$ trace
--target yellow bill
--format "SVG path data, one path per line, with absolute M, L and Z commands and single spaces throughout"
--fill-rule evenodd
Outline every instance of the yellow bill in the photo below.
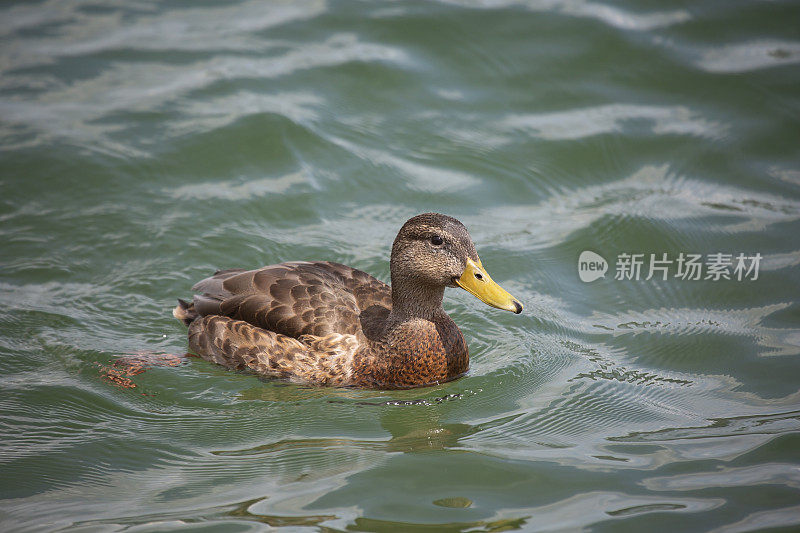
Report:
M 522 304 L 515 298 L 492 280 L 481 264 L 480 259 L 476 264 L 472 259 L 467 259 L 467 263 L 464 271 L 460 278 L 454 281 L 461 287 L 485 303 L 493 307 L 510 311 L 518 314 L 522 312 L 523 308 Z

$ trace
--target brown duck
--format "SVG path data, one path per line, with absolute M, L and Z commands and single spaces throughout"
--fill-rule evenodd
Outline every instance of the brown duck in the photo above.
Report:
M 459 286 L 491 306 L 520 314 L 523 305 L 493 281 L 483 267 L 467 229 L 457 219 L 433 212 L 412 217 L 403 225 L 393 243 L 390 262 L 391 287 L 364 272 L 334 262 L 287 262 L 252 270 L 236 269 L 219 271 L 192 287 L 197 293 L 190 304 L 181 300 L 172 314 L 189 326 L 189 348 L 205 359 L 234 369 L 249 370 L 264 376 L 287 378 L 302 384 L 390 389 L 432 385 L 457 378 L 467 371 L 469 363 L 468 349 L 461 331 L 442 308 L 444 288 Z

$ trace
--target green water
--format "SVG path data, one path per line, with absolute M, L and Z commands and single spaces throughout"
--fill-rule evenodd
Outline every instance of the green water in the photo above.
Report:
M 743 531 L 800 528 L 800 7 L 797 2 L 572 0 L 409 2 L 308 2 L 6 2 L 0 9 L 0 525 L 2 531 L 551 531 Z M 465 378 L 433 388 L 393 392 L 306 388 L 233 372 L 195 358 L 130 376 L 135 388 L 118 386 L 103 377 L 110 364 L 131 354 L 184 354 L 187 330 L 170 316 L 177 297 L 189 298 L 191 284 L 219 268 L 254 267 L 288 260 L 323 259 L 344 262 L 388 281 L 388 248 L 404 219 L 425 211 L 442 211 L 464 221 L 490 274 L 527 306 L 520 316 L 487 307 L 463 291 L 447 290 L 444 304 L 471 346 L 471 370 Z M 666 279 L 615 280 L 620 254 L 721 254 L 761 255 L 757 279 L 681 280 L 673 263 Z M 586 284 L 579 279 L 578 255 L 588 249 L 609 261 L 606 277 Z

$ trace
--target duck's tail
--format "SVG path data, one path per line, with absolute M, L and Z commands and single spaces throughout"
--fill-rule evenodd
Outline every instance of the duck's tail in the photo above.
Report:
M 194 304 L 178 298 L 178 305 L 173 310 L 173 316 L 188 326 L 199 316 L 194 308 Z

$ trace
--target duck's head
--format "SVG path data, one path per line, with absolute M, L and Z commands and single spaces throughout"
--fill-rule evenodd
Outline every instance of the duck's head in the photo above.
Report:
M 488 305 L 521 314 L 523 307 L 518 300 L 493 281 L 483 266 L 470 236 L 464 225 L 455 218 L 436 213 L 425 213 L 409 219 L 401 228 L 393 244 L 391 256 L 391 275 L 393 288 L 401 284 L 405 286 L 412 285 L 442 290 L 446 287 L 461 287 Z

